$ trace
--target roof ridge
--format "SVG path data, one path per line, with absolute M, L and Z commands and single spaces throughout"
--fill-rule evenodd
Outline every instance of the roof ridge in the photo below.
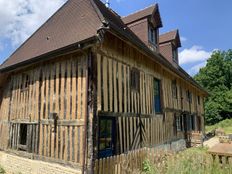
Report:
M 173 32 L 176 32 L 174 31 L 179 32 L 179 29 L 174 29 L 169 31 L 168 31 L 164 33 L 160 34 L 160 36 L 163 35 Z
M 156 3 L 154 4 L 153 4 L 143 8 L 144 9 L 140 9 L 127 15 L 128 16 L 123 16 L 120 18 L 124 18 L 127 17 L 131 15 L 133 15 L 147 9 L 152 7 L 156 7 L 157 3 Z

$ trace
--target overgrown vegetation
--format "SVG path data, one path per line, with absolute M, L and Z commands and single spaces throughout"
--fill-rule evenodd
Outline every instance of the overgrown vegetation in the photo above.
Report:
M 216 51 L 212 54 L 211 58 L 209 58 L 205 67 L 199 70 L 199 73 L 193 78 L 208 91 L 210 95 L 209 96 L 206 100 L 205 103 L 205 116 L 207 125 L 212 125 L 218 122 L 227 118 L 232 118 L 232 50 L 228 50 L 227 52 L 223 51 Z
M 212 156 L 207 153 L 207 149 L 205 148 L 192 148 L 185 151 L 181 152 L 177 154 L 160 154 L 155 156 L 151 154 L 148 158 L 148 159 L 144 161 L 143 166 L 143 174 L 176 174 L 174 173 L 183 174 L 228 174 L 232 173 L 232 161 L 230 158 L 229 164 L 226 164 L 224 160 L 223 162 L 223 166 L 219 161 L 219 159 L 217 159 L 213 160 Z
M 225 120 L 224 120 L 220 122 L 213 125 L 207 126 L 206 127 L 206 131 L 207 133 L 212 131 L 213 130 L 220 128 L 224 130 L 226 134 L 232 134 L 232 119 L 227 119 Z
M 5 170 L 0 166 L 0 174 L 5 174 Z

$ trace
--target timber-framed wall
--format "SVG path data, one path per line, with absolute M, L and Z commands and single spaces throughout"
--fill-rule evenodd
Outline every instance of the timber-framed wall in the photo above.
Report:
M 182 127 L 184 123 L 182 116 L 186 115 L 193 118 L 194 129 L 186 131 L 203 131 L 203 101 L 204 95 L 201 90 L 194 86 L 159 63 L 153 60 L 134 47 L 123 40 L 108 32 L 105 36 L 103 44 L 96 49 L 97 59 L 97 72 L 98 76 L 97 85 L 97 99 L 98 117 L 112 117 L 116 118 L 116 143 L 115 154 L 124 153 L 136 149 L 144 147 L 151 147 L 176 140 L 185 138 L 183 128 L 181 130 L 177 129 L 176 120 L 181 117 L 180 123 Z M 154 79 L 159 79 L 161 83 L 161 94 L 162 112 L 157 114 L 154 108 Z M 135 67 L 139 72 L 139 89 L 138 91 L 131 89 L 131 72 Z M 176 95 L 174 98 L 172 84 L 175 80 L 177 91 Z M 191 93 L 191 100 L 189 99 L 187 93 Z
M 62 56 L 46 62 L 37 64 L 24 69 L 13 72 L 5 86 L 0 108 L 0 149 L 13 149 L 34 154 L 38 157 L 45 157 L 54 161 L 75 163 L 81 165 L 84 157 L 83 151 L 84 141 L 84 129 L 86 114 L 87 97 L 86 95 L 87 83 L 86 85 L 87 59 L 88 55 L 87 51 L 83 51 Z

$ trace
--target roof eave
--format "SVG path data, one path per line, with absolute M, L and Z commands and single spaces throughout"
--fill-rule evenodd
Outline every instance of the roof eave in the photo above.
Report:
M 125 38 L 136 45 L 136 47 L 141 49 L 147 54 L 151 56 L 152 60 L 158 61 L 154 59 L 154 57 L 158 58 L 159 63 L 160 63 L 164 66 L 171 69 L 171 71 L 175 72 L 178 75 L 187 81 L 188 81 L 194 86 L 202 91 L 205 95 L 208 95 L 208 92 L 204 89 L 188 74 L 181 68 L 181 70 L 185 72 L 185 73 L 178 71 L 174 66 L 173 68 L 172 64 L 167 61 L 162 55 L 155 52 L 151 50 L 144 44 L 140 42 L 138 42 L 129 38 L 125 33 L 120 31 L 116 26 L 111 23 L 109 23 L 110 30 L 108 31 L 113 31 L 115 33 L 120 35 L 124 38 Z
M 56 58 L 57 57 L 66 54 L 83 49 L 91 45 L 96 43 L 100 39 L 96 36 L 95 36 L 88 38 L 79 42 L 77 42 L 73 44 L 67 46 L 44 54 L 27 60 L 10 66 L 5 67 L 1 67 L 0 69 L 0 73 L 10 72 L 11 71 L 22 68 L 26 66 L 27 66 L 44 61 L 45 61 Z

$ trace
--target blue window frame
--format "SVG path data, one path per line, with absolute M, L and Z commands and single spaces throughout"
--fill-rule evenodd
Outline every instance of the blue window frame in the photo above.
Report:
M 115 152 L 115 119 L 110 117 L 101 117 L 99 121 L 99 142 L 98 147 L 99 151 L 98 156 L 99 158 L 103 158 L 111 156 L 113 156 Z
M 155 113 L 160 113 L 162 112 L 161 97 L 161 82 L 160 80 L 155 78 L 154 81 L 154 105 Z

